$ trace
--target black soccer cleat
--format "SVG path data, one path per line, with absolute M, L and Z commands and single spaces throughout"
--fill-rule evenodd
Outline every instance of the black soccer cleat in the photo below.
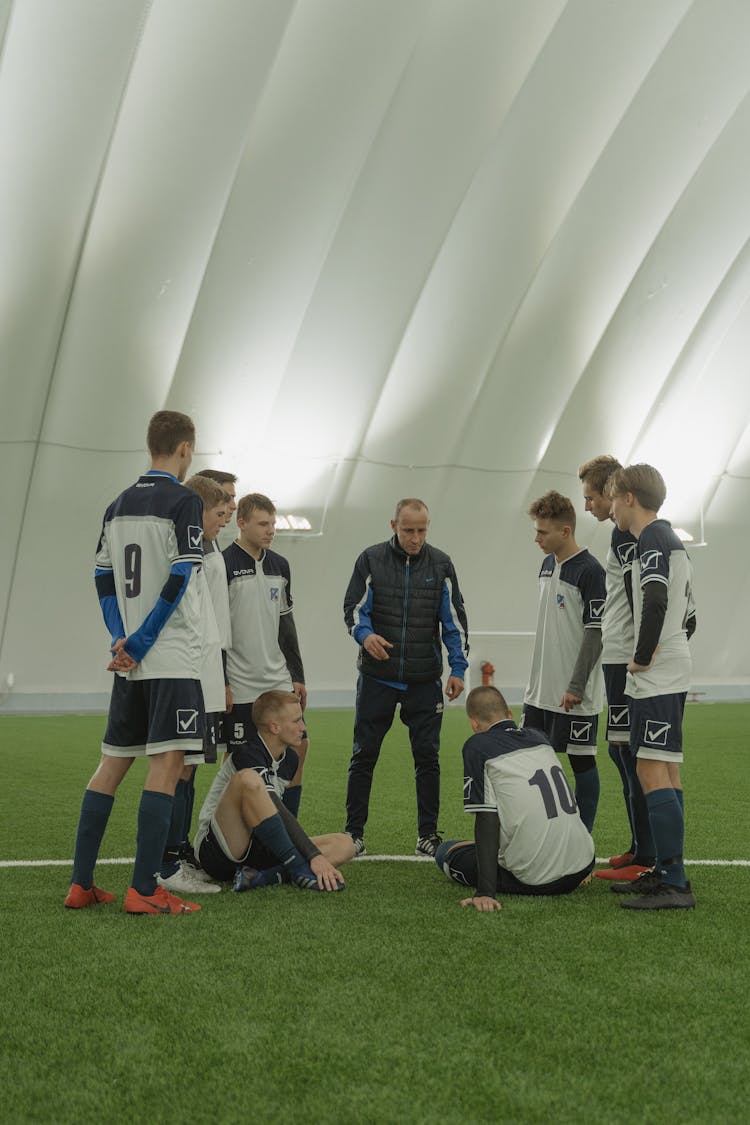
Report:
M 619 905 L 624 908 L 643 910 L 681 909 L 690 909 L 696 907 L 696 899 L 689 882 L 683 887 L 662 882 L 651 884 L 639 895 L 634 895 L 623 899 Z

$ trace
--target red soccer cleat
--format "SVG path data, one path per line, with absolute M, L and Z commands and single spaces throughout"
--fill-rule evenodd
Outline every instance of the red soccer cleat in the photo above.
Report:
M 72 883 L 63 905 L 69 909 L 78 909 L 113 902 L 116 896 L 93 885 L 87 890 L 78 884 Z
M 620 868 L 632 864 L 634 853 L 627 852 L 620 855 L 610 857 L 608 861 L 610 867 L 615 868 Z
M 143 896 L 131 886 L 126 893 L 124 908 L 127 913 L 136 915 L 151 914 L 181 914 L 197 912 L 201 909 L 200 905 L 186 901 L 167 891 L 162 887 L 157 887 L 155 893 L 151 896 Z
M 635 864 L 631 864 L 617 868 L 602 869 L 594 872 L 595 876 L 601 879 L 608 880 L 615 880 L 623 882 L 630 882 L 635 880 L 642 874 L 652 870 L 651 867 Z

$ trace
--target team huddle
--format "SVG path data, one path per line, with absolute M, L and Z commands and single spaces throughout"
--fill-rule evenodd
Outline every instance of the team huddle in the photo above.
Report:
M 443 840 L 439 834 L 443 646 L 450 666 L 444 696 L 451 701 L 462 695 L 468 661 L 468 624 L 451 557 L 427 542 L 429 510 L 417 497 L 398 502 L 390 539 L 365 550 L 356 561 L 344 600 L 345 623 L 359 650 L 353 749 L 348 773 L 345 831 L 308 837 L 299 820 L 307 742 L 305 676 L 294 620 L 289 563 L 273 549 L 275 505 L 259 492 L 235 498 L 236 476 L 219 469 L 188 476 L 195 445 L 194 423 L 184 414 L 161 410 L 151 419 L 147 439 L 152 467 L 106 509 L 96 555 L 95 580 L 103 618 L 111 636 L 113 684 L 101 760 L 83 795 L 67 907 L 77 909 L 115 900 L 94 882 L 94 869 L 118 787 L 136 757 L 147 757 L 148 767 L 138 813 L 135 864 L 123 908 L 130 914 L 185 914 L 201 908 L 187 896 L 216 893 L 228 884 L 238 893 L 286 882 L 303 891 L 336 893 L 345 887 L 340 867 L 364 853 L 371 785 L 381 746 L 399 708 L 414 758 L 417 807 L 416 854 L 433 857 L 443 873 L 474 893 L 460 902 L 484 912 L 501 908 L 496 894 L 554 895 L 568 893 L 590 879 L 594 864 L 593 830 L 600 792 L 596 755 L 598 719 L 606 686 L 608 751 L 620 774 L 631 841 L 597 876 L 608 879 L 622 906 L 637 909 L 691 908 L 696 902 L 683 866 L 684 808 L 680 778 L 682 715 L 691 672 L 687 641 L 695 626 L 689 560 L 681 542 L 658 512 L 666 493 L 661 475 L 649 465 L 621 466 L 612 457 L 597 457 L 579 470 L 587 511 L 614 524 L 606 570 L 575 541 L 575 511 L 569 499 L 551 491 L 531 505 L 536 541 L 543 551 L 535 648 L 519 727 L 498 689 L 484 685 L 467 693 L 466 710 L 472 734 L 464 746 L 464 809 L 474 817 L 473 840 Z M 195 769 L 202 763 L 218 764 L 192 836 Z M 215 539 L 236 512 L 238 538 L 222 553 Z M 573 791 L 557 760 L 566 752 L 573 772 Z

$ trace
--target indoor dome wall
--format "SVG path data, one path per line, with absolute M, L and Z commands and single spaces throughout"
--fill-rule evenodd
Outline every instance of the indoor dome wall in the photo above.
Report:
M 527 672 L 539 560 L 526 510 L 531 499 L 552 486 L 574 496 L 581 515 L 579 540 L 604 556 L 607 531 L 582 514 L 576 466 L 600 451 L 659 464 L 670 487 L 666 513 L 708 545 L 693 550 L 700 626 L 693 644 L 696 682 L 742 696 L 748 681 L 748 636 L 736 607 L 746 598 L 745 544 L 750 468 L 748 351 L 750 99 L 750 5 L 738 2 L 422 0 L 155 0 L 147 5 L 126 0 L 0 0 L 0 209 L 2 294 L 0 460 L 6 486 L 0 560 L 0 685 L 15 676 L 5 707 L 48 705 L 63 692 L 71 705 L 107 690 L 106 641 L 91 582 L 93 553 L 105 504 L 145 466 L 144 431 L 150 413 L 165 406 L 193 414 L 200 434 L 194 467 L 222 466 L 239 473 L 241 491 L 266 490 L 284 510 L 308 512 L 316 533 L 276 542 L 292 561 L 295 610 L 313 703 L 347 699 L 353 685 L 355 652 L 340 619 L 343 592 L 357 551 L 384 536 L 398 495 L 422 495 L 432 507 L 432 539 L 455 557 L 473 631 L 473 663 L 489 657 L 516 692 Z

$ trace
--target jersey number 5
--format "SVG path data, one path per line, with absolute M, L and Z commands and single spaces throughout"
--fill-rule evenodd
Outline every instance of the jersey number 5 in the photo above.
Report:
M 547 819 L 555 819 L 559 814 L 552 785 L 550 781 L 551 776 L 562 813 L 575 814 L 577 810 L 577 805 L 573 794 L 563 771 L 559 765 L 554 765 L 550 770 L 550 777 L 540 768 L 528 781 L 529 786 L 538 786 L 544 803 Z
M 124 550 L 125 568 L 125 593 L 127 598 L 134 598 L 140 595 L 141 589 L 141 562 L 142 554 L 140 544 L 132 543 L 125 546 Z

